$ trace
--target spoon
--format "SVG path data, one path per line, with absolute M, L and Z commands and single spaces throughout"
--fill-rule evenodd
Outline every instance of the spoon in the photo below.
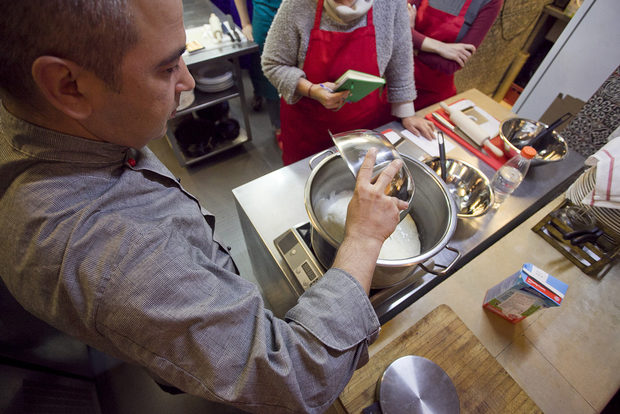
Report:
M 527 139 L 521 139 L 512 145 L 520 149 L 524 146 L 527 145 L 534 147 L 536 150 L 536 144 L 541 141 L 546 137 L 551 134 L 552 134 L 555 129 L 571 117 L 573 115 L 570 113 L 566 113 L 557 119 L 552 123 L 537 134 L 533 138 Z
M 441 168 L 441 176 L 443 181 L 446 182 L 447 178 L 446 163 L 446 156 L 445 151 L 444 136 L 442 131 L 437 129 L 436 134 L 436 135 L 439 147 L 440 162 Z

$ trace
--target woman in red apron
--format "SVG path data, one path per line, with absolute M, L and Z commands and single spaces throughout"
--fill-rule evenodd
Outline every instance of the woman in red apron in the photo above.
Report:
M 374 128 L 391 121 L 390 108 L 385 94 L 380 88 L 358 102 L 346 104 L 339 109 L 327 109 L 318 100 L 303 98 L 292 106 L 281 100 L 281 113 L 283 162 L 286 165 L 330 147 L 333 143 L 327 131 L 335 133 L 362 128 Z M 319 0 L 303 69 L 309 82 L 320 85 L 311 87 L 317 90 L 325 80 L 335 80 L 347 70 L 352 69 L 379 76 L 375 39 L 375 30 L 372 18 L 372 8 L 367 14 L 367 25 L 350 32 L 323 31 L 319 28 L 323 9 L 323 0 Z
M 415 25 L 412 30 L 413 41 L 415 50 L 414 65 L 414 75 L 418 96 L 414 102 L 417 109 L 421 109 L 425 107 L 444 100 L 457 93 L 454 83 L 454 73 L 463 67 L 481 43 L 497 16 L 502 5 L 502 0 L 463 0 L 459 2 L 443 0 L 409 0 L 409 3 L 415 5 Z
M 391 115 L 392 109 L 387 100 L 387 88 L 376 90 L 358 102 L 341 105 L 348 92 L 333 93 L 328 89 L 336 79 L 346 71 L 351 69 L 382 77 L 378 62 L 374 2 L 367 0 L 358 0 L 357 5 L 366 4 L 369 9 L 358 16 L 351 26 L 356 28 L 348 31 L 344 23 L 342 31 L 321 30 L 321 20 L 324 11 L 329 14 L 329 8 L 351 5 L 356 2 L 340 0 L 318 0 L 312 22 L 309 16 L 292 30 L 278 40 L 272 39 L 273 24 L 267 39 L 266 50 L 273 46 L 267 53 L 268 59 L 283 60 L 281 55 L 290 52 L 285 45 L 290 36 L 299 36 L 297 30 L 302 30 L 305 22 L 308 38 L 308 44 L 302 67 L 296 67 L 288 60 L 286 70 L 294 70 L 299 79 L 296 85 L 296 94 L 302 98 L 293 103 L 281 98 L 281 117 L 283 161 L 286 165 L 316 153 L 333 145 L 328 130 L 334 133 L 363 128 L 376 128 L 396 118 Z M 427 135 L 432 136 L 432 129 L 423 118 L 414 117 L 412 99 L 414 95 L 413 83 L 409 81 L 403 88 L 410 88 L 409 103 L 412 113 L 403 118 L 403 124 L 411 118 L 416 118 L 411 125 L 420 125 L 426 128 Z M 266 74 L 279 90 L 278 82 L 292 79 L 286 76 L 269 75 L 267 69 Z M 274 25 L 291 23 L 277 15 Z M 409 38 L 405 16 L 405 28 L 397 27 Z M 293 53 L 296 58 L 302 46 L 301 41 Z M 384 38 L 390 28 L 382 26 Z M 366 24 L 362 26 L 359 21 L 366 15 Z M 402 6 L 380 6 L 394 10 Z M 265 71 L 265 60 L 262 67 Z

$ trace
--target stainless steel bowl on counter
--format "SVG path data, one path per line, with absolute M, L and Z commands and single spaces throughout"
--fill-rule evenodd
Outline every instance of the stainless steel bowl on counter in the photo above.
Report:
M 392 286 L 412 275 L 417 265 L 425 262 L 437 254 L 445 247 L 456 230 L 457 218 L 457 209 L 445 183 L 427 166 L 421 162 L 403 155 L 403 160 L 407 166 L 417 186 L 408 212 L 416 223 L 420 241 L 420 255 L 395 259 L 378 259 L 372 283 L 372 288 L 382 288 Z M 305 205 L 311 224 L 311 243 L 318 260 L 325 268 L 329 268 L 333 262 L 338 248 L 342 240 L 329 233 L 326 224 L 317 212 L 317 205 L 332 194 L 354 189 L 355 179 L 340 154 L 335 153 L 326 157 L 314 167 L 305 185 Z M 443 272 L 448 272 L 451 265 L 458 259 L 459 255 Z
M 457 216 L 460 218 L 471 218 L 481 216 L 487 212 L 494 202 L 494 196 L 490 181 L 487 176 L 478 169 L 471 165 L 463 161 L 448 158 L 446 161 L 446 184 L 456 204 L 457 210 Z M 441 170 L 440 159 L 436 157 L 425 161 L 426 164 L 440 176 Z
M 506 154 L 511 156 L 516 154 L 525 146 L 530 145 L 530 141 L 540 133 L 546 129 L 548 125 L 541 122 L 517 117 L 505 120 L 501 122 L 499 130 L 499 135 L 504 144 Z M 533 146 L 537 151 L 537 155 L 531 161 L 531 166 L 541 165 L 552 162 L 556 162 L 565 158 L 568 153 L 568 145 L 562 136 L 557 131 L 552 132 L 536 142 Z

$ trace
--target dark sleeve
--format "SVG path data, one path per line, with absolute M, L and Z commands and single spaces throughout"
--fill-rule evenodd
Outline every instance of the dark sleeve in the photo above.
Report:
M 492 0 L 482 8 L 468 32 L 459 43 L 473 44 L 477 49 L 480 45 L 497 17 L 504 0 Z M 418 59 L 430 67 L 445 73 L 452 74 L 462 68 L 459 64 L 452 60 L 446 59 L 435 53 L 423 52 L 420 51 L 417 56 Z M 414 35 L 414 48 L 420 49 L 422 41 L 426 37 L 420 33 L 419 45 L 416 45 L 415 34 Z M 412 33 L 416 32 L 413 29 Z

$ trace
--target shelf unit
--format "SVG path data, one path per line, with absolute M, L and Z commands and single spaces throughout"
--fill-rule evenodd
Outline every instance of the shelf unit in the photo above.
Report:
M 193 104 L 181 111 L 178 111 L 175 118 L 168 122 L 167 140 L 181 166 L 187 167 L 201 162 L 209 158 L 240 145 L 251 140 L 251 131 L 249 123 L 249 116 L 247 112 L 247 108 L 244 108 L 245 98 L 235 78 L 235 84 L 227 90 L 215 93 L 208 93 L 202 92 L 197 89 L 194 90 L 195 99 Z M 174 130 L 179 122 L 196 111 L 235 98 L 241 99 L 242 116 L 244 125 L 240 129 L 240 135 L 232 141 L 228 141 L 218 146 L 208 153 L 197 157 L 189 157 L 185 155 L 177 141 L 174 134 Z
M 241 42 L 231 43 L 224 43 L 216 48 L 211 48 L 184 55 L 183 59 L 191 73 L 205 65 L 216 65 L 221 62 L 231 66 L 233 73 L 234 85 L 227 90 L 215 93 L 206 93 L 194 88 L 195 101 L 187 108 L 177 112 L 174 119 L 169 122 L 166 137 L 180 165 L 184 167 L 193 165 L 251 140 L 252 136 L 248 109 L 246 103 L 246 98 L 239 61 L 240 56 L 258 52 L 258 44 L 246 40 Z M 233 140 L 226 142 L 207 153 L 198 157 L 187 157 L 181 149 L 174 135 L 174 128 L 179 120 L 196 111 L 232 99 L 239 99 L 242 115 L 241 127 L 239 136 Z M 184 14 L 192 17 L 184 19 L 195 27 L 208 22 L 209 16 L 212 11 L 223 21 L 228 20 L 226 16 L 208 0 L 199 7 L 192 8 L 193 3 L 184 2 Z

